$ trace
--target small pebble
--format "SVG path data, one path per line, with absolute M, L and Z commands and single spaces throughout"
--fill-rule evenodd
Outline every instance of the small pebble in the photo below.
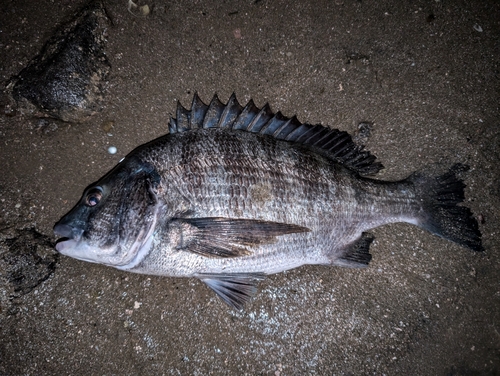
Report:
M 117 148 L 113 146 L 110 146 L 108 149 L 108 153 L 114 155 L 112 154 L 116 154 L 117 150 Z
M 478 24 L 474 24 L 473 26 L 474 30 L 476 30 L 478 32 L 483 32 L 483 31 L 482 27 Z
M 147 4 L 142 6 L 141 7 L 140 5 L 139 10 L 142 16 L 146 17 L 147 16 L 150 14 L 150 9 L 148 5 Z
M 114 127 L 114 122 L 113 120 L 110 120 L 106 121 L 101 124 L 101 128 L 107 133 L 111 133 L 110 132 Z

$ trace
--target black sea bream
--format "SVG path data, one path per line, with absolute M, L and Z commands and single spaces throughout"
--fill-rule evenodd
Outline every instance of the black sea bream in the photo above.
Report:
M 476 251 L 482 250 L 481 237 L 477 223 L 469 209 L 458 205 L 464 198 L 464 184 L 456 175 L 458 165 L 442 176 L 435 177 L 416 173 L 402 181 L 390 182 L 371 179 L 365 176 L 376 174 L 382 167 L 371 154 L 355 144 L 347 133 L 319 125 L 302 124 L 296 119 L 272 113 L 268 105 L 259 110 L 251 101 L 243 108 L 233 95 L 225 106 L 215 96 L 207 107 L 196 94 L 190 111 L 178 105 L 176 119 L 171 119 L 168 134 L 135 149 L 104 177 L 87 188 L 78 204 L 54 226 L 55 233 L 63 238 L 55 246 L 59 252 L 77 259 L 104 264 L 126 271 L 163 276 L 200 278 L 228 304 L 239 309 L 256 291 L 255 283 L 267 274 L 276 273 L 306 264 L 322 264 L 364 268 L 372 260 L 368 249 L 374 237 L 366 231 L 389 223 L 408 222 Z

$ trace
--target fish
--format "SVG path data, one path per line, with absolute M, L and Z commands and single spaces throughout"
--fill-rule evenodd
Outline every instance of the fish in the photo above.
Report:
M 470 209 L 462 205 L 465 185 L 459 176 L 467 167 L 458 163 L 441 175 L 417 172 L 400 181 L 382 181 L 374 176 L 384 167 L 373 154 L 356 144 L 347 132 L 317 124 L 301 123 L 296 116 L 289 118 L 279 112 L 274 113 L 267 104 L 260 108 L 251 100 L 243 107 L 233 94 L 225 105 L 216 95 L 207 105 L 195 93 L 190 109 L 186 109 L 178 101 L 175 118 L 170 119 L 167 134 L 136 148 L 100 179 L 86 188 L 77 204 L 54 225 L 54 232 L 59 238 L 55 247 L 59 253 L 80 260 L 107 265 L 123 271 L 160 276 L 198 278 L 230 306 L 240 311 L 256 293 L 258 283 L 268 275 L 310 264 L 360 268 L 367 267 L 372 257 L 369 249 L 375 237 L 368 231 L 383 225 L 399 222 L 409 223 L 474 251 L 483 251 L 479 226 Z

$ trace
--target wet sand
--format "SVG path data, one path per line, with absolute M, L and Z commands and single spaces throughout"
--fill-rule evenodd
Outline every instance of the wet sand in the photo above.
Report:
M 84 123 L 70 123 L 18 114 L 0 114 L 0 258 L 4 263 L 19 229 L 34 228 L 42 237 L 27 236 L 16 257 L 41 269 L 33 288 L 15 292 L 11 281 L 0 269 L 0 374 L 9 375 L 114 375 L 205 375 L 209 374 L 322 375 L 495 375 L 500 373 L 499 211 L 500 207 L 499 22 L 500 4 L 494 1 L 312 1 L 308 2 L 259 0 L 242 2 L 196 1 L 153 2 L 148 17 L 136 17 L 127 11 L 126 1 L 104 1 L 113 25 L 108 29 L 107 56 L 112 66 L 101 111 Z M 366 270 L 309 266 L 272 276 L 260 284 L 260 291 L 242 313 L 230 309 L 199 281 L 137 275 L 56 255 L 51 248 L 53 224 L 77 202 L 84 188 L 107 172 L 134 147 L 167 133 L 169 117 L 174 116 L 177 100 L 189 107 L 194 91 L 207 103 L 215 92 L 225 102 L 234 91 L 242 104 L 252 98 L 259 107 L 268 101 L 274 110 L 310 123 L 320 123 L 357 134 L 359 122 L 374 123 L 365 145 L 386 167 L 378 176 L 382 179 L 401 179 L 416 170 L 432 168 L 444 169 L 458 162 L 468 164 L 466 203 L 481 222 L 485 252 L 479 255 L 406 224 L 396 224 L 377 229 L 371 249 L 373 260 Z M 0 79 L 3 86 L 34 57 L 61 22 L 67 20 L 83 5 L 83 1 L 4 1 L 0 6 Z M 34 252 L 55 263 L 53 271 L 34 256 Z M 111 145 L 118 149 L 113 156 L 106 151 Z

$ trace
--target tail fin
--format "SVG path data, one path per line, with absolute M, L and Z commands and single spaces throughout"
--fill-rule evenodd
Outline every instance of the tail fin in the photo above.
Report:
M 437 177 L 431 177 L 416 172 L 407 179 L 412 182 L 416 188 L 417 196 L 421 198 L 423 212 L 419 219 L 419 226 L 439 236 L 452 241 L 475 251 L 484 251 L 481 241 L 481 234 L 479 230 L 477 221 L 474 218 L 470 209 L 463 206 L 457 205 L 465 200 L 464 192 L 465 184 L 457 176 L 458 172 L 466 171 L 468 168 L 462 164 L 457 164 L 450 169 L 447 173 Z

